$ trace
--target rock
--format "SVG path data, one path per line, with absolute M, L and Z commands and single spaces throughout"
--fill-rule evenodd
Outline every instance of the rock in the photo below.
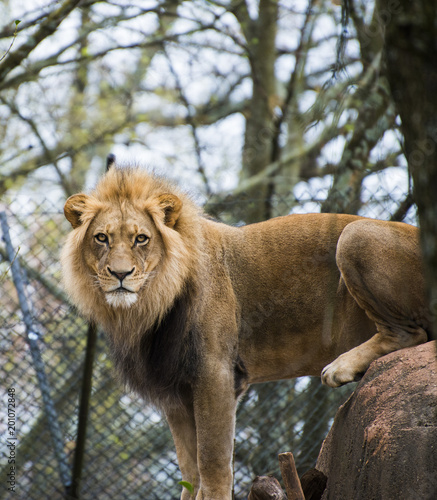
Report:
M 355 391 L 349 399 L 338 411 L 331 429 L 322 446 L 316 467 L 328 477 L 327 485 L 321 500 L 437 500 L 437 377 L 436 342 L 429 342 L 419 346 L 394 352 L 373 362 Z
M 287 500 L 278 480 L 271 476 L 257 476 L 253 482 L 249 495 L 247 500 Z
M 326 488 L 327 478 L 322 472 L 314 468 L 304 473 L 300 479 L 302 489 L 304 494 L 305 500 L 320 500 L 325 489 Z

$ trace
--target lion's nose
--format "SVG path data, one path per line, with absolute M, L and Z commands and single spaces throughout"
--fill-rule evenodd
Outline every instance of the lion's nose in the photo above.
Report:
M 127 271 L 114 271 L 108 267 L 107 270 L 108 268 L 109 273 L 113 275 L 119 279 L 121 283 L 123 281 L 125 277 L 133 273 L 135 269 L 135 267 L 131 269 L 133 270 Z

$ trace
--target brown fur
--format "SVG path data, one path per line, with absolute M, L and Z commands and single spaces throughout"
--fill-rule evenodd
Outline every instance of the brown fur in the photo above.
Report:
M 361 375 L 375 358 L 394 350 L 424 342 L 429 323 L 424 296 L 424 283 L 417 228 L 404 224 L 375 221 L 354 216 L 329 214 L 292 215 L 240 228 L 230 227 L 207 219 L 189 198 L 172 185 L 141 170 L 112 168 L 90 195 L 75 195 L 66 201 L 65 214 L 73 227 L 62 252 L 64 283 L 73 301 L 86 316 L 102 325 L 108 336 L 118 371 L 134 390 L 165 411 L 174 438 L 183 479 L 194 484 L 197 499 L 230 499 L 232 479 L 231 463 L 237 398 L 252 383 L 322 373 L 323 382 L 333 387 L 352 381 Z M 182 499 L 190 498 L 189 491 L 183 490 Z

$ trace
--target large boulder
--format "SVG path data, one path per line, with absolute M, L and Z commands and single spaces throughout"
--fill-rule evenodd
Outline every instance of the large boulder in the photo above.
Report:
M 331 429 L 323 444 L 316 467 L 326 475 L 329 481 L 321 499 L 329 500 L 437 500 L 437 377 L 436 342 L 430 342 L 419 346 L 394 352 L 372 363 L 356 390 L 346 403 L 339 409 Z

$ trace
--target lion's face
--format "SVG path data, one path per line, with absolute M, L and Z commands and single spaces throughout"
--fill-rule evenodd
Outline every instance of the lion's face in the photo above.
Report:
M 105 304 L 113 308 L 129 308 L 136 303 L 143 292 L 147 303 L 151 304 L 156 295 L 154 309 L 160 309 L 162 300 L 156 290 L 156 276 L 160 274 L 166 283 L 183 281 L 182 261 L 187 260 L 176 225 L 182 208 L 182 201 L 175 195 L 168 193 L 157 193 L 145 199 L 138 197 L 119 196 L 114 199 L 102 196 L 79 194 L 71 196 L 65 204 L 64 211 L 74 230 L 63 251 L 63 259 L 64 275 L 67 279 L 66 284 L 75 302 L 80 304 L 83 311 L 88 309 L 86 296 L 90 292 L 89 288 L 97 288 L 101 293 L 92 296 L 103 298 Z M 149 293 L 151 281 L 155 281 L 155 289 L 153 293 Z M 73 282 L 79 278 L 82 290 Z
M 101 289 L 108 304 L 114 307 L 130 307 L 137 301 L 139 293 L 146 284 L 149 277 L 163 257 L 164 251 L 162 239 L 151 218 L 148 214 L 132 206 L 125 206 L 122 211 L 119 207 L 110 208 L 99 213 L 91 223 L 86 235 L 84 259 L 92 275 L 95 279 L 95 285 Z

